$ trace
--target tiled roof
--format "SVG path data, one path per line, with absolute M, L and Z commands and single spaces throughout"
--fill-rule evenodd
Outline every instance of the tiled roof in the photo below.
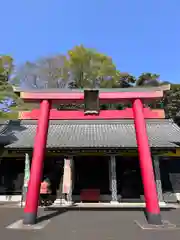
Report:
M 71 120 L 72 121 L 64 120 L 66 121 L 58 120 L 51 120 L 49 126 L 47 145 L 48 148 L 90 148 L 94 147 L 105 148 L 124 148 L 122 147 L 131 148 L 137 148 L 136 142 L 134 126 L 133 120 L 104 121 L 106 120 L 81 121 Z M 147 120 L 147 128 L 149 139 L 149 143 L 151 147 L 166 148 L 172 148 L 179 147 L 180 139 L 180 128 L 171 120 L 164 120 Z M 5 146 L 8 148 L 32 148 L 34 144 L 34 139 L 37 125 L 37 121 L 31 120 L 26 120 L 22 121 L 11 121 L 6 129 L 6 136 L 9 137 L 9 144 Z

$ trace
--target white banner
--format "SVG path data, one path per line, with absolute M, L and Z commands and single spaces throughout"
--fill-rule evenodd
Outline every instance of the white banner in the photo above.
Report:
M 70 193 L 71 189 L 72 181 L 71 176 L 72 178 L 71 173 L 71 160 L 67 159 L 65 159 L 64 162 L 64 169 L 63 180 L 63 184 L 62 193 L 66 194 Z

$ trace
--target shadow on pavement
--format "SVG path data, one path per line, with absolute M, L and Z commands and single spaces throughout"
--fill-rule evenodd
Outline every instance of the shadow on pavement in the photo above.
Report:
M 38 217 L 37 222 L 38 223 L 47 220 L 51 219 L 57 216 L 65 213 L 69 211 L 95 211 L 99 212 L 104 211 L 112 211 L 110 212 L 116 211 L 121 212 L 125 211 L 130 212 L 139 211 L 144 213 L 144 214 L 146 218 L 146 213 L 144 208 L 116 208 L 108 207 L 110 208 L 104 207 L 106 208 L 100 207 L 102 208 L 92 207 L 91 208 L 85 207 L 79 207 L 74 204 L 74 205 L 63 207 L 48 207 L 44 209 L 45 212 L 52 211 L 54 211 L 49 214 Z M 164 208 L 166 209 L 161 209 L 161 212 L 170 211 L 175 209 L 172 208 Z
M 48 210 L 53 211 L 51 210 L 55 211 L 51 213 L 46 215 L 41 216 L 37 218 L 37 223 L 39 223 L 53 218 L 59 215 L 66 213 L 68 210 L 69 209 L 65 209 L 64 208 L 60 209 L 56 210 L 58 209 L 45 209 L 46 212 Z

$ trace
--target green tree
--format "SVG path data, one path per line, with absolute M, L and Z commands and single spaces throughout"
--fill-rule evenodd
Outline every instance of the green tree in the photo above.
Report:
M 6 97 L 6 92 L 10 90 L 11 90 L 11 86 L 9 82 L 10 81 L 10 77 L 13 70 L 13 59 L 9 56 L 4 55 L 0 55 L 0 95 L 2 99 L 5 94 Z
M 111 58 L 101 53 L 100 53 L 93 49 L 86 48 L 82 45 L 78 46 L 75 46 L 72 50 L 68 51 L 67 61 L 66 64 L 69 70 L 70 76 L 68 80 L 69 82 L 69 86 L 72 88 L 97 88 L 95 87 L 109 88 L 116 87 L 120 78 L 120 73 L 116 68 L 116 67 Z
M 13 73 L 14 69 L 13 59 L 11 56 L 5 55 L 0 55 L 0 102 L 3 103 L 8 101 L 10 103 L 10 101 L 14 105 L 21 103 L 22 101 L 14 94 L 12 86 L 14 79 Z M 5 104 L 6 105 L 5 108 L 9 108 L 10 104 Z M 1 113 L 2 116 L 3 113 Z M 2 110 L 0 111 L 2 112 Z
M 134 87 L 135 82 L 136 84 L 136 80 L 135 76 L 132 75 L 126 72 L 121 72 L 120 71 L 118 80 L 117 85 L 117 87 L 120 88 L 125 88 Z
M 143 73 L 137 78 L 136 82 L 136 86 L 142 86 L 140 87 L 145 86 L 145 87 L 148 86 L 158 86 L 162 83 L 161 82 L 159 78 L 160 78 L 160 75 L 158 74 L 151 73 L 147 72 L 149 73 Z
M 172 119 L 176 120 L 177 116 L 179 121 L 180 113 L 180 84 L 171 84 L 171 89 L 165 93 L 165 95 L 163 101 L 163 105 L 166 113 L 166 117 L 169 118 L 174 118 Z
M 2 85 L 6 85 L 8 82 L 11 74 L 13 70 L 13 61 L 12 57 L 5 55 L 0 55 L 0 77 L 1 75 L 0 83 L 1 87 Z
M 137 79 L 135 86 L 140 87 L 147 87 L 160 86 L 165 84 L 169 84 L 171 83 L 166 81 L 162 81 L 160 80 L 160 76 L 161 75 L 148 72 L 149 73 L 142 73 Z M 169 106 L 170 97 L 172 93 L 172 91 L 169 91 L 164 94 L 164 98 L 162 100 L 158 100 L 148 105 L 150 107 L 153 109 L 157 109 L 161 108 L 165 109 L 166 116 L 170 116 L 172 111 L 170 106 L 171 104 Z
M 125 72 L 120 72 L 116 67 L 114 63 L 110 57 L 104 54 L 100 53 L 93 49 L 86 48 L 82 45 L 78 46 L 75 46 L 72 50 L 68 51 L 66 66 L 69 68 L 70 78 L 68 78 L 69 86 L 71 88 L 118 88 L 133 87 L 134 83 L 135 83 L 136 79 L 135 77 Z M 120 109 L 125 108 L 123 104 L 104 104 L 100 107 L 103 109 L 110 109 L 108 108 L 115 109 Z
M 0 55 L 0 100 L 2 100 L 7 97 L 12 97 L 14 96 L 10 82 L 11 75 L 14 67 L 13 65 L 13 61 L 12 57 L 5 55 Z
M 18 68 L 15 79 L 17 83 L 19 79 L 23 87 L 34 88 L 92 88 L 99 87 L 103 88 L 122 87 L 129 87 L 134 85 L 136 78 L 127 73 L 122 73 L 118 70 L 110 57 L 104 54 L 100 53 L 93 49 L 86 48 L 82 45 L 76 46 L 68 52 L 66 56 L 60 54 L 55 56 L 41 58 L 34 62 L 27 62 Z

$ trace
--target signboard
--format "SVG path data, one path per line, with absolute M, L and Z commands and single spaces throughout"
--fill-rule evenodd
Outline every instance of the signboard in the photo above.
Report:
M 85 114 L 98 114 L 100 109 L 99 98 L 99 91 L 97 90 L 85 90 L 84 93 L 84 98 L 85 106 L 84 108 Z

